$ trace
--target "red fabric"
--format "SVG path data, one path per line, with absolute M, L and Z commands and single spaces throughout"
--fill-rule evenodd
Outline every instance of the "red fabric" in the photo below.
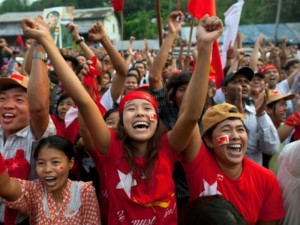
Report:
M 8 173 L 10 177 L 12 177 L 19 178 L 24 180 L 27 179 L 30 173 L 30 166 L 28 162 L 24 157 L 24 150 L 20 149 L 18 149 L 16 153 L 16 154 L 15 158 L 9 158 L 5 160 L 6 165 L 8 169 Z M 15 220 L 17 216 L 18 212 L 18 210 L 11 209 L 6 207 L 5 210 L 4 217 L 5 225 L 13 225 L 15 224 Z
M 166 133 L 161 140 L 161 146 L 159 150 L 158 155 L 153 172 L 152 181 L 147 181 L 144 177 L 143 169 L 144 169 L 145 158 L 141 157 L 135 157 L 135 162 L 138 168 L 131 173 L 128 168 L 123 149 L 113 130 L 111 128 L 111 139 L 108 151 L 104 157 L 103 163 L 109 200 L 109 209 L 114 209 L 109 211 L 108 220 L 108 224 L 121 224 L 125 225 L 138 224 L 158 224 L 177 225 L 177 214 L 174 183 L 172 179 L 172 173 L 175 162 L 179 160 L 172 150 L 168 142 L 168 134 Z
M 300 124 L 300 116 L 297 112 L 293 112 L 295 113 L 291 114 L 285 122 L 285 125 L 289 126 L 298 127 Z
M 119 105 L 119 114 L 121 114 L 122 113 L 124 108 L 127 103 L 135 99 L 142 99 L 146 100 L 152 104 L 155 109 L 156 112 L 158 112 L 158 107 L 157 103 L 155 99 L 152 95 L 147 92 L 141 91 L 134 91 L 127 93 L 122 99 Z
M 189 0 L 188 5 L 188 12 L 192 15 L 199 20 L 206 14 L 208 14 L 211 16 L 215 16 L 216 14 L 216 9 L 215 0 Z
M 66 138 L 73 144 L 74 144 L 76 139 L 79 132 L 79 125 L 77 117 L 66 129 L 65 124 L 65 122 L 61 120 L 59 120 L 56 116 L 52 115 L 51 114 L 51 118 L 56 128 L 56 135 L 61 136 Z
M 97 60 L 96 56 L 94 56 L 91 58 L 92 64 L 89 65 L 89 70 L 88 74 L 84 77 L 84 84 L 90 88 L 89 94 L 94 101 L 98 107 L 100 112 L 101 112 L 102 116 L 104 116 L 106 112 L 106 109 L 101 105 L 100 101 L 100 97 L 98 91 L 98 83 L 96 77 L 97 76 L 101 76 L 101 72 L 96 69 L 97 64 Z
M 231 202 L 244 217 L 248 224 L 253 225 L 259 220 L 268 221 L 281 219 L 285 215 L 281 193 L 276 177 L 271 171 L 259 165 L 246 157 L 244 157 L 243 164 L 243 170 L 241 175 L 236 181 L 226 176 L 217 163 L 211 153 L 202 144 L 199 154 L 192 162 L 183 165 L 190 193 L 190 199 L 192 200 L 201 196 L 207 196 L 217 194 L 221 194 L 226 199 Z
M 20 46 L 20 47 L 24 47 L 24 43 L 22 38 L 20 34 L 19 34 L 16 39 L 16 40 Z
M 189 0 L 188 5 L 188 12 L 192 15 L 199 20 L 206 14 L 210 16 L 215 16 L 216 14 L 216 7 L 215 0 Z M 215 41 L 213 45 L 212 58 L 210 70 L 210 76 L 215 76 L 216 78 L 216 87 L 220 89 L 222 81 L 224 78 L 223 71 L 222 67 L 221 58 L 219 47 L 217 41 Z
M 3 174 L 6 170 L 7 166 L 6 168 L 6 164 L 1 153 L 0 154 L 0 174 Z
M 112 6 L 114 9 L 114 11 L 118 12 L 122 12 L 124 7 L 124 0 L 112 0 Z

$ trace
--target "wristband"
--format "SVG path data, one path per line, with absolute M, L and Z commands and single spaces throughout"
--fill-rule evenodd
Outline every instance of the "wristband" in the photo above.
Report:
M 80 36 L 80 39 L 75 42 L 77 45 L 81 43 L 82 42 L 84 42 L 84 37 Z
M 6 164 L 4 159 L 1 153 L 0 154 L 0 175 L 4 173 L 6 170 Z
M 293 113 L 293 114 L 289 116 L 287 120 L 285 121 L 285 125 L 294 127 L 298 127 L 300 124 L 300 115 L 296 112 Z

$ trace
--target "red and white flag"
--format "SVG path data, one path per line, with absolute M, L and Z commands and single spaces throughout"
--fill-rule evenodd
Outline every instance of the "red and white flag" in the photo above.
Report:
M 228 144 L 229 142 L 229 136 L 228 135 L 224 135 L 216 138 L 219 146 L 224 144 Z

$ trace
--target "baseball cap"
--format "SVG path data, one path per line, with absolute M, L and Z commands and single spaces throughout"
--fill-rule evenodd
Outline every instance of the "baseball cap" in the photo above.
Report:
M 294 94 L 280 94 L 278 91 L 274 90 L 269 90 L 269 93 L 268 98 L 266 104 L 267 105 L 271 103 L 282 99 L 286 100 L 290 100 L 296 97 L 295 96 Z
M 29 77 L 19 74 L 12 74 L 7 77 L 3 78 L 0 78 L 0 90 L 4 89 L 4 88 L 9 86 L 18 85 L 27 89 L 29 78 Z
M 223 121 L 229 118 L 235 118 L 242 119 L 246 117 L 246 115 L 239 112 L 238 108 L 235 106 L 228 103 L 224 103 L 222 104 L 217 104 L 210 108 L 208 108 L 202 118 L 203 130 L 203 136 L 206 132 L 206 131 Z
M 256 76 L 257 76 L 263 79 L 265 78 L 265 75 L 259 72 L 257 72 L 253 75 Z
M 241 74 L 245 75 L 249 81 L 253 78 L 254 74 L 254 71 L 249 67 L 243 67 L 238 70 L 230 73 L 231 74 L 226 75 L 223 81 L 222 80 L 222 85 L 223 87 L 227 86 L 229 81 L 233 79 L 235 75 Z

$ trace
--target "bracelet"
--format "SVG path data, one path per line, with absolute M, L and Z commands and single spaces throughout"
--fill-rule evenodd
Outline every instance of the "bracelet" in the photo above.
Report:
M 235 57 L 226 57 L 226 59 L 233 59 Z
M 34 53 L 32 57 L 32 59 L 39 59 L 45 62 L 49 61 L 48 60 L 47 54 L 35 53 Z
M 84 41 L 84 37 L 80 36 L 80 39 L 74 42 L 77 44 L 77 45 Z
M 0 175 L 4 173 L 6 170 L 6 164 L 4 159 L 1 153 L 0 154 Z

